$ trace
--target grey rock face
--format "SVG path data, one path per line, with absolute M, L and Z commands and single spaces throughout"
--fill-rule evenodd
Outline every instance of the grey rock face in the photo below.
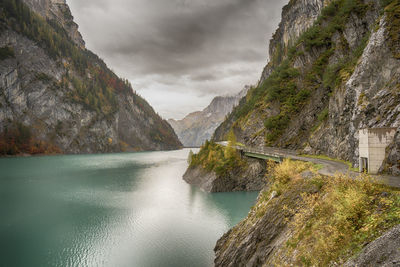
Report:
M 324 154 L 352 162 L 354 166 L 358 166 L 358 129 L 363 128 L 393 127 L 398 128 L 400 123 L 400 91 L 398 90 L 400 82 L 400 60 L 395 58 L 389 46 L 386 15 L 380 16 L 380 2 L 375 1 L 368 1 L 369 7 L 365 14 L 351 14 L 341 34 L 337 33 L 333 35 L 332 40 L 336 49 L 329 59 L 330 66 L 337 63 L 362 44 L 365 35 L 369 38 L 361 56 L 355 66 L 344 82 L 332 91 L 323 85 L 321 76 L 321 85 L 311 89 L 312 93 L 308 101 L 301 110 L 292 116 L 288 126 L 273 145 L 295 149 L 306 149 L 307 153 Z M 316 16 L 321 12 L 322 8 L 328 2 L 320 1 L 292 1 L 289 5 L 285 7 L 281 24 L 270 45 L 270 54 L 271 60 L 261 77 L 260 82 L 264 81 L 270 74 L 276 66 L 272 58 L 279 47 L 287 47 L 291 40 L 295 40 L 297 36 L 311 25 L 313 20 L 303 20 L 304 14 L 308 10 Z M 217 128 L 214 136 L 216 141 L 223 140 L 223 138 L 232 127 L 239 141 L 254 146 L 264 146 L 267 132 L 264 123 L 267 118 L 279 114 L 281 110 L 280 103 L 271 103 L 262 110 L 251 111 L 241 126 L 237 126 L 235 118 L 229 117 Z M 300 45 L 296 49 L 302 51 L 301 55 L 297 55 L 293 64 L 302 74 L 310 69 L 312 65 L 326 50 L 322 48 L 314 48 L 307 51 Z M 390 167 L 398 165 L 400 158 L 396 144 L 393 144 L 387 154 L 391 155 L 390 166 L 385 169 L 395 174 L 396 168 Z M 328 118 L 319 123 L 318 118 L 325 108 L 329 111 Z M 298 88 L 302 89 L 304 85 L 299 83 Z
M 397 225 L 388 231 L 380 237 L 366 246 L 355 258 L 350 260 L 343 265 L 347 267 L 364 266 L 368 267 L 379 266 L 391 267 L 400 266 L 400 225 Z
M 46 50 L 33 41 L 12 30 L 8 29 L 0 33 L 0 47 L 12 47 L 16 57 L 0 60 L 0 133 L 4 132 L 14 122 L 18 122 L 28 126 L 34 138 L 55 146 L 65 153 L 92 153 L 126 151 L 176 149 L 182 146 L 168 123 L 160 118 L 143 99 L 140 107 L 134 100 L 138 98 L 133 91 L 116 93 L 117 112 L 106 116 L 89 108 L 82 103 L 70 99 L 69 94 L 76 90 L 71 82 L 67 87 L 60 86 L 67 73 L 79 79 L 81 76 L 65 66 L 69 64 L 68 58 L 50 57 Z M 25 2 L 37 12 L 51 17 L 71 14 L 65 1 L 51 1 L 40 0 Z M 73 25 L 67 22 L 69 18 L 56 17 L 69 25 Z M 73 40 L 79 44 L 84 45 L 78 39 Z M 96 64 L 102 63 L 97 61 L 91 63 Z M 62 13 L 55 14 L 57 10 Z
M 85 47 L 85 43 L 78 29 L 78 25 L 73 21 L 73 17 L 71 13 L 70 9 L 65 0 L 23 0 L 23 2 L 31 8 L 35 12 L 39 14 L 46 19 L 53 20 L 61 25 L 67 32 L 70 37 L 79 47 L 83 48 Z
M 225 118 L 232 110 L 232 108 L 238 104 L 240 99 L 245 96 L 250 87 L 246 86 L 243 90 L 236 95 L 232 96 L 221 96 L 215 97 L 209 105 L 202 111 L 194 112 L 188 115 L 183 120 L 176 120 L 170 119 L 168 121 L 174 129 L 184 146 L 189 147 L 200 147 L 206 140 L 210 140 L 215 130 Z
M 394 58 L 387 44 L 386 20 L 385 16 L 379 20 L 379 29 L 373 32 L 365 49 L 352 75 L 341 90 L 336 92 L 329 100 L 329 118 L 326 124 L 322 127 L 309 139 L 311 147 L 324 153 L 348 160 L 358 165 L 358 129 L 363 128 L 394 127 L 400 127 L 400 93 L 396 87 L 400 82 L 400 60 Z
M 394 175 L 400 175 L 400 127 L 399 127 L 396 132 L 393 142 L 388 146 L 386 150 L 387 154 L 386 155 L 386 159 L 382 165 L 380 172 L 386 172 L 390 173 Z
M 266 183 L 265 174 L 267 170 L 266 162 L 262 160 L 252 159 L 248 158 L 247 160 L 248 166 L 244 169 L 233 169 L 228 175 L 222 176 L 217 176 L 214 172 L 205 170 L 201 166 L 191 167 L 184 173 L 183 179 L 190 184 L 198 186 L 204 191 L 209 192 L 221 192 L 244 191 L 260 191 Z
M 297 207 L 301 201 L 300 195 L 304 192 L 309 192 L 310 188 L 301 183 L 296 189 L 295 187 L 285 191 L 282 195 L 277 196 L 272 192 L 267 201 L 260 201 L 268 190 L 268 186 L 260 193 L 255 207 L 251 210 L 246 218 L 222 236 L 218 241 L 214 249 L 216 257 L 214 262 L 216 266 L 232 267 L 241 266 L 253 267 L 260 266 L 274 266 L 273 261 L 275 256 L 279 255 L 280 250 L 287 250 L 286 243 L 291 238 L 291 233 L 288 224 L 293 215 L 289 210 Z M 265 209 L 264 214 L 258 214 L 257 210 Z M 294 266 L 289 260 L 288 266 Z
M 263 71 L 259 83 L 262 83 L 271 73 L 275 60 L 281 60 L 290 45 L 292 45 L 299 36 L 313 24 L 320 14 L 324 6 L 326 6 L 329 1 L 323 0 L 297 0 L 295 1 L 291 1 L 282 9 L 282 18 L 278 28 L 270 41 L 269 48 L 269 54 L 270 64 L 267 65 Z
M 197 167 L 192 167 L 188 169 L 187 170 L 183 176 L 183 179 L 189 184 L 197 186 L 206 192 L 213 192 L 213 184 L 216 179 L 218 179 L 216 174 L 214 172 L 210 172 L 205 170 L 200 166 L 195 166 Z

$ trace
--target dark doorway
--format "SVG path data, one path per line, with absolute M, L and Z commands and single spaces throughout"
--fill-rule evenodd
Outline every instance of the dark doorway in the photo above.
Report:
M 361 172 L 365 172 L 368 173 L 368 158 L 362 157 L 361 158 Z

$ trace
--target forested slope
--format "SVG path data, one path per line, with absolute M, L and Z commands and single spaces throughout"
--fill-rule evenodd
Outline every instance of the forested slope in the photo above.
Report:
M 37 153 L 84 153 L 126 151 L 175 149 L 182 146 L 169 124 L 159 116 L 145 100 L 134 92 L 128 81 L 120 78 L 110 70 L 100 58 L 86 48 L 68 7 L 65 1 L 43 0 L 38 1 L 28 0 L 3 0 L 0 4 L 0 154 Z

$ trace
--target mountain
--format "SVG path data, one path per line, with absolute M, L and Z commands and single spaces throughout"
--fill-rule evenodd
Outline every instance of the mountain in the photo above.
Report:
M 350 161 L 358 167 L 358 130 L 364 128 L 391 127 L 398 129 L 392 145 L 387 148 L 388 159 L 383 168 L 390 173 L 400 173 L 400 154 L 398 153 L 400 136 L 400 6 L 399 0 L 386 1 L 338 0 L 331 1 L 321 0 L 292 0 L 283 9 L 281 22 L 270 43 L 269 52 L 270 61 L 264 70 L 257 87 L 251 89 L 245 97 L 221 125 L 217 128 L 214 136 L 214 140 L 224 140 L 227 134 L 232 128 L 239 142 L 254 146 L 272 146 L 302 150 L 307 153 L 322 154 Z
M 187 147 L 200 147 L 206 140 L 210 140 L 215 130 L 238 103 L 241 98 L 245 96 L 250 87 L 251 86 L 245 86 L 245 88 L 237 94 L 233 96 L 216 96 L 204 110 L 191 113 L 181 120 L 170 119 L 168 121 L 174 129 L 182 143 Z
M 270 61 L 264 69 L 257 87 L 250 89 L 247 95 L 216 130 L 214 136 L 215 141 L 225 140 L 228 133 L 230 138 L 235 137 L 241 142 L 253 146 L 270 146 L 297 149 L 300 153 L 323 154 L 350 161 L 357 166 L 358 162 L 359 128 L 397 128 L 394 140 L 386 149 L 386 159 L 380 171 L 400 175 L 400 0 L 291 0 L 282 10 L 282 20 L 270 43 L 269 52 Z M 400 243 L 400 216 L 391 212 L 399 209 L 400 204 L 397 190 L 372 181 L 366 175 L 357 180 L 350 174 L 327 176 L 317 175 L 313 165 L 288 159 L 279 164 L 267 163 L 266 183 L 246 218 L 222 236 L 215 246 L 215 266 L 386 266 L 399 265 L 400 252 L 396 249 Z M 236 177 L 229 174 L 242 164 L 244 170 L 249 164 L 239 163 L 247 157 L 227 156 L 229 147 L 224 149 L 213 142 L 207 142 L 197 154 L 192 155 L 186 176 L 196 175 L 209 180 L 214 172 L 224 179 L 231 178 L 223 183 L 229 185 L 237 180 L 248 181 L 247 176 Z M 392 203 L 385 209 L 381 209 L 383 202 Z M 378 134 L 379 139 L 385 138 L 383 134 Z M 379 218 L 379 222 L 369 224 Z
M 92 153 L 149 150 L 177 149 L 182 146 L 171 126 L 156 114 L 152 107 L 141 97 L 134 92 L 128 81 L 120 78 L 108 68 L 98 56 L 85 48 L 85 44 L 65 0 L 2 0 L 0 4 L 0 154 L 43 153 Z

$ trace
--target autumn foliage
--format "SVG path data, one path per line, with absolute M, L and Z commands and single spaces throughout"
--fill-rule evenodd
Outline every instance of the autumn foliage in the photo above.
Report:
M 0 155 L 6 155 L 31 154 L 56 154 L 61 153 L 61 150 L 57 147 L 51 144 L 49 144 L 43 141 L 34 139 L 29 128 L 22 124 L 18 123 L 13 125 L 9 128 L 4 131 L 0 135 Z

